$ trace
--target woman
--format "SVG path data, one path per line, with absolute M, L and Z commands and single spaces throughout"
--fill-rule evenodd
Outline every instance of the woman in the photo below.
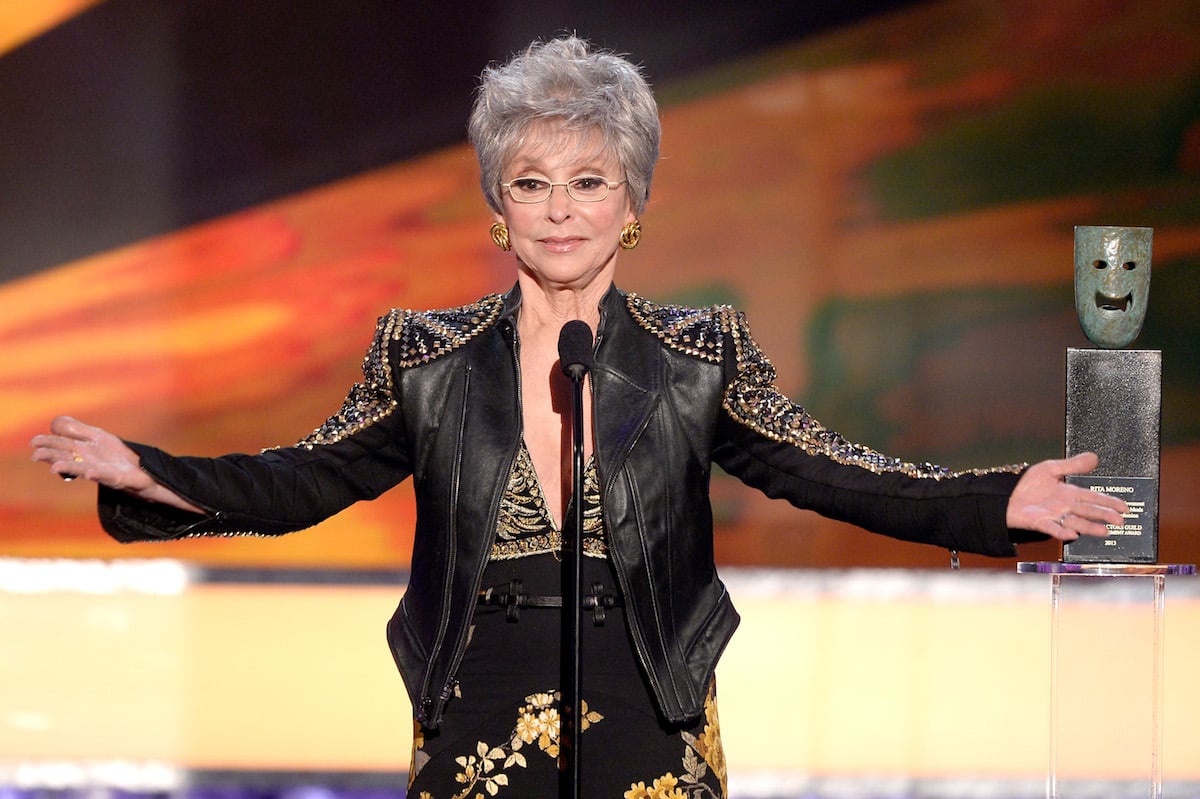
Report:
M 581 707 L 582 780 L 589 797 L 724 796 L 725 774 L 712 680 L 716 661 L 739 620 L 713 565 L 709 478 L 713 462 L 771 496 L 892 536 L 988 555 L 1013 555 L 1015 542 L 1044 534 L 1065 540 L 1106 533 L 1105 523 L 1120 523 L 1123 502 L 1064 484 L 1062 477 L 1095 468 L 1095 456 L 962 473 L 888 458 L 830 432 L 775 389 L 773 368 L 756 346 L 741 315 L 728 307 L 692 309 L 658 305 L 614 287 L 617 256 L 636 246 L 658 149 L 658 112 L 646 81 L 629 62 L 570 37 L 534 45 L 505 65 L 485 71 L 470 123 L 497 246 L 515 255 L 516 286 L 458 309 L 424 312 L 393 310 L 381 319 L 359 382 L 336 414 L 296 446 L 214 459 L 174 457 L 62 416 L 32 442 L 35 457 L 57 474 L 99 482 L 101 522 L 119 540 L 238 534 L 279 534 L 301 529 L 412 476 L 418 509 L 410 584 L 388 628 L 390 645 L 409 692 L 417 724 L 410 796 L 553 796 L 556 788 L 560 533 L 571 504 L 567 389 L 556 360 L 559 331 L 570 320 L 584 320 L 597 334 L 585 400 L 584 579 L 595 611 L 584 632 L 584 662 L 604 665 L 586 672 Z

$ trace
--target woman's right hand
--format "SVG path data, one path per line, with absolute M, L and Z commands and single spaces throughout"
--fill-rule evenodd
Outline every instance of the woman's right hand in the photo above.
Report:
M 140 457 L 119 438 L 100 428 L 88 425 L 68 416 L 59 416 L 51 422 L 49 433 L 35 436 L 29 444 L 33 449 L 32 460 L 48 463 L 51 471 L 66 480 L 84 478 L 114 489 L 121 490 L 145 500 L 158 502 L 193 512 L 204 512 L 155 480 L 140 467 Z

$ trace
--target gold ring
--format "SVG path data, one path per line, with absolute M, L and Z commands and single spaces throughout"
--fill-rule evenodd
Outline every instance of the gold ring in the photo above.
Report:
M 82 463 L 84 459 L 78 452 L 72 452 L 72 460 L 77 463 Z

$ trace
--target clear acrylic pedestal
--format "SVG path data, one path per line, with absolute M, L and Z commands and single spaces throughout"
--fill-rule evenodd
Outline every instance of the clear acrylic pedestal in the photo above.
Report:
M 1162 732 L 1163 619 L 1166 576 L 1197 574 L 1195 565 L 1020 562 L 1018 572 L 1051 576 L 1050 746 L 1047 791 L 1048 799 L 1095 799 L 1108 796 L 1120 784 L 1119 795 L 1162 798 L 1161 744 Z

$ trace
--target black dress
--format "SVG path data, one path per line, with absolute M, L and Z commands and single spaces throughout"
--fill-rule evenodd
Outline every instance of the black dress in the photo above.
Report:
M 481 603 L 475 613 L 470 642 L 457 674 L 458 687 L 437 730 L 416 726 L 408 796 L 412 799 L 468 799 L 509 796 L 518 799 L 551 799 L 558 796 L 558 711 L 560 608 L 507 606 Z M 623 608 L 618 604 L 584 617 L 583 630 L 580 765 L 582 792 L 586 799 L 690 799 L 726 797 L 726 773 L 714 692 L 710 687 L 704 716 L 684 725 L 670 725 L 660 718 L 631 644 Z M 531 596 L 560 596 L 560 535 L 549 513 L 527 450 L 521 445 L 503 501 L 497 535 L 482 585 L 494 595 L 519 591 Z M 594 464 L 589 460 L 585 476 L 584 588 L 617 597 L 616 579 L 607 558 Z

